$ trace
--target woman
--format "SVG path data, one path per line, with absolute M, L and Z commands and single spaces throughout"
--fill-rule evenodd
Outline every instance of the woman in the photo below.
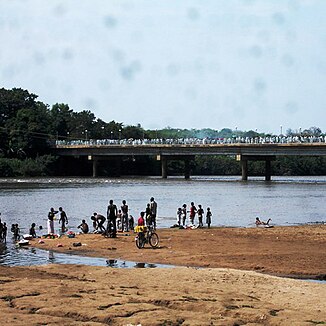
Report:
M 54 234 L 54 220 L 55 214 L 59 213 L 57 212 L 59 211 L 55 211 L 54 208 L 51 208 L 48 214 L 48 234 Z

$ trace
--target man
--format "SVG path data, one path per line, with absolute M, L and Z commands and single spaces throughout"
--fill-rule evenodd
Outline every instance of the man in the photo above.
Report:
M 107 228 L 107 234 L 111 236 L 113 238 L 117 237 L 116 236 L 117 231 L 116 222 L 118 212 L 117 207 L 113 202 L 113 200 L 111 199 L 107 208 L 107 217 L 108 221 Z
M 126 200 L 123 200 L 122 203 L 123 205 L 121 206 L 122 216 L 122 231 L 128 232 L 129 231 L 129 227 L 128 212 L 128 205 L 126 204 Z
M 156 224 L 157 208 L 157 204 L 155 200 L 154 201 L 154 197 L 151 197 L 150 200 L 150 204 L 151 218 L 151 222 L 154 227 L 155 230 L 156 228 Z
M 63 234 L 66 230 L 66 224 L 68 224 L 68 219 L 66 214 L 62 207 L 59 207 L 59 212 L 60 216 L 59 220 L 59 224 L 61 224 L 61 231 Z
M 81 231 L 85 234 L 87 234 L 89 231 L 89 227 L 84 218 L 82 221 L 82 222 L 77 228 L 81 229 Z
M 96 220 L 96 223 L 97 227 L 96 225 L 97 230 L 100 230 L 101 232 L 105 232 L 104 221 L 105 223 L 106 218 L 102 215 L 95 212 L 94 215 L 94 216 Z

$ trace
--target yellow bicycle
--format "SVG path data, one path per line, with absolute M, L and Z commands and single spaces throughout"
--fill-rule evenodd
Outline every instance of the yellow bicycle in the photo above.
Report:
M 152 248 L 154 248 L 158 247 L 159 243 L 159 238 L 157 234 L 152 226 L 147 227 L 145 226 L 136 226 L 134 230 L 137 234 L 135 240 L 137 248 L 142 249 L 146 245 L 144 244 L 149 243 Z

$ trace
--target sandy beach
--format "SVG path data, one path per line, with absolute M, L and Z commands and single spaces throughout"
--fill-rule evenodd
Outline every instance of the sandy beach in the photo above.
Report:
M 262 228 L 218 228 L 189 230 L 167 229 L 157 230 L 161 240 L 159 249 L 151 249 L 148 245 L 143 249 L 136 248 L 133 234 L 119 234 L 117 239 L 109 239 L 96 234 L 78 235 L 74 238 L 44 239 L 43 245 L 33 240 L 32 245 L 40 248 L 110 259 L 121 259 L 137 262 L 173 264 L 175 268 L 120 269 L 74 265 L 54 265 L 27 267 L 0 267 L 0 325 L 98 325 L 102 324 L 117 325 L 313 325 L 326 323 L 326 284 L 281 277 L 286 276 L 306 278 L 326 277 L 326 225 L 309 226 Z M 80 248 L 72 245 L 77 242 L 81 242 Z

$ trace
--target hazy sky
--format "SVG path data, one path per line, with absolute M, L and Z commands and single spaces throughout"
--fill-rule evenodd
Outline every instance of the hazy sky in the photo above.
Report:
M 114 120 L 128 125 L 140 123 L 144 128 L 161 128 L 169 126 L 180 128 L 208 128 L 220 129 L 225 127 L 242 130 L 257 129 L 262 132 L 279 132 L 281 124 L 284 131 L 289 128 L 296 129 L 316 126 L 326 131 L 325 105 L 326 101 L 326 0 L 90 0 L 0 0 L 0 86 L 7 88 L 20 87 L 38 95 L 41 101 L 50 105 L 57 103 L 66 103 L 76 111 L 88 109 L 107 122 Z

